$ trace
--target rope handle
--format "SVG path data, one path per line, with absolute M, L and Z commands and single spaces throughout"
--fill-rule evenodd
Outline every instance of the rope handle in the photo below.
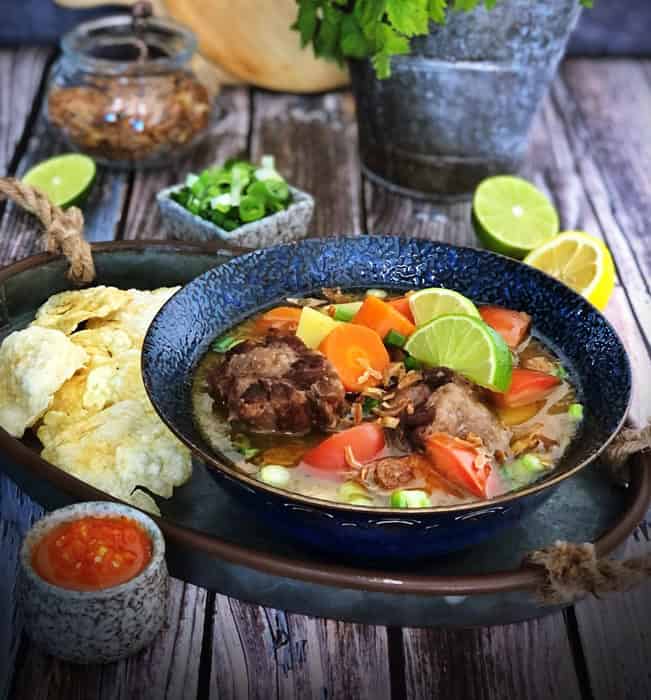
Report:
M 63 254 L 69 262 L 69 268 L 67 276 L 73 283 L 78 285 L 91 283 L 95 278 L 95 269 L 90 246 L 83 236 L 84 221 L 82 211 L 75 206 L 64 210 L 53 204 L 45 193 L 34 187 L 26 184 L 15 178 L 0 177 L 0 193 L 36 217 L 42 225 L 45 231 L 47 252 L 54 255 Z
M 551 546 L 532 552 L 525 557 L 523 564 L 543 569 L 543 580 L 536 593 L 540 603 L 548 605 L 555 605 L 574 602 L 589 594 L 598 597 L 607 593 L 628 591 L 651 577 L 651 554 L 620 560 L 598 557 L 593 543 L 578 544 L 558 541 Z M 620 481 L 628 459 L 636 454 L 642 454 L 651 450 L 651 422 L 644 429 L 627 428 L 621 431 L 606 450 L 602 458 L 615 481 Z

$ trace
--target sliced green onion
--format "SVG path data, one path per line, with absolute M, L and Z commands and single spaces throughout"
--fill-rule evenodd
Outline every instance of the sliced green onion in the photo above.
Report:
M 215 352 L 220 353 L 224 353 L 243 341 L 232 336 L 227 335 L 215 340 L 211 346 L 211 349 Z
M 263 466 L 258 473 L 258 478 L 265 483 L 279 488 L 283 488 L 287 486 L 291 477 L 290 470 L 283 466 L 271 464 Z
M 340 499 L 347 502 L 351 502 L 353 498 L 363 497 L 367 497 L 367 492 L 365 488 L 355 481 L 346 481 L 338 488 L 338 495 Z
M 245 447 L 239 450 L 246 460 L 252 459 L 260 453 L 261 451 L 259 448 Z
M 560 379 L 563 380 L 567 379 L 568 374 L 563 365 L 559 363 L 554 369 L 551 373 Z
M 406 342 L 407 338 L 402 334 L 392 329 L 387 334 L 384 339 L 384 342 L 388 345 L 394 346 L 395 347 L 402 348 Z
M 281 202 L 287 200 L 289 196 L 289 188 L 287 184 L 284 180 L 276 179 L 269 179 L 262 183 L 269 193 L 269 197 L 276 201 L 280 201 Z
M 225 213 L 230 209 L 233 204 L 231 194 L 225 193 L 218 196 L 214 197 L 210 200 L 210 204 L 212 209 Z
M 520 488 L 536 480 L 538 476 L 547 470 L 547 468 L 536 454 L 529 453 L 522 456 L 517 459 L 505 464 L 501 468 L 501 475 L 510 482 L 513 488 Z
M 369 397 L 365 397 L 362 406 L 363 414 L 368 415 L 376 408 L 380 405 L 380 400 Z
M 422 363 L 418 360 L 408 355 L 403 361 L 406 369 L 409 370 L 417 370 L 422 368 Z
M 191 188 L 198 180 L 199 182 L 199 176 L 193 173 L 189 173 L 186 177 L 185 184 L 186 186 Z
M 531 471 L 540 472 L 545 470 L 545 467 L 539 457 L 532 453 L 529 453 L 522 456 L 521 459 L 522 465 L 527 469 Z
M 338 321 L 349 322 L 352 320 L 362 306 L 362 302 L 347 302 L 333 305 L 335 310 L 333 318 Z
M 266 154 L 262 156 L 260 163 L 262 168 L 271 170 L 275 169 L 275 159 L 273 155 Z
M 265 209 L 264 202 L 257 198 L 250 195 L 246 195 L 241 200 L 239 207 L 239 211 L 240 217 L 243 222 L 250 222 L 258 220 L 264 217 Z
M 351 505 L 368 506 L 373 506 L 373 500 L 367 496 L 358 496 L 348 501 Z
M 568 416 L 573 419 L 579 421 L 583 419 L 584 415 L 584 408 L 582 404 L 578 403 L 572 403 L 568 408 Z
M 423 508 L 430 507 L 431 503 L 428 494 L 421 490 L 417 490 L 399 490 L 392 493 L 390 500 L 391 507 L 398 508 Z
M 388 292 L 384 290 L 380 289 L 371 288 L 366 291 L 366 295 L 369 296 L 373 296 L 381 299 L 385 299 L 388 295 Z

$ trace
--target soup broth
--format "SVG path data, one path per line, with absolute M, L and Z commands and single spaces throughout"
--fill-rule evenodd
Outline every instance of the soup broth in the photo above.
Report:
M 345 339 L 364 316 L 358 308 L 369 296 L 327 292 L 330 299 L 296 300 L 246 320 L 216 342 L 197 368 L 192 394 L 195 421 L 202 435 L 214 449 L 227 455 L 242 471 L 269 484 L 305 496 L 357 505 L 383 507 L 417 507 L 444 506 L 496 497 L 544 477 L 552 471 L 579 427 L 581 408 L 561 363 L 545 345 L 527 331 L 515 348 L 511 346 L 512 378 L 508 391 L 499 392 L 480 386 L 452 368 L 434 367 L 413 360 L 400 344 L 406 335 L 389 330 L 383 338 L 388 362 L 380 371 L 362 364 L 358 390 L 338 382 L 347 370 L 339 368 L 342 340 L 333 351 L 326 339 L 335 329 Z M 367 306 L 383 311 L 389 305 L 408 318 L 408 298 L 385 294 Z M 303 327 L 305 316 L 317 324 L 307 332 Z M 316 327 L 325 337 L 315 346 Z M 409 325 L 394 317 L 402 330 L 409 330 Z

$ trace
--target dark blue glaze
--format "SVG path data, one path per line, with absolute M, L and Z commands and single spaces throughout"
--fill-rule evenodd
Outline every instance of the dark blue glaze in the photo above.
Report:
M 151 325 L 143 346 L 143 375 L 151 400 L 161 416 L 177 434 L 212 466 L 211 474 L 222 485 L 251 506 L 252 517 L 271 520 L 279 532 L 311 547 L 373 559 L 405 559 L 454 551 L 476 543 L 523 518 L 551 494 L 553 485 L 593 459 L 620 427 L 630 402 L 631 376 L 628 359 L 619 338 L 604 317 L 585 300 L 554 279 L 519 262 L 489 252 L 421 240 L 367 236 L 355 238 L 312 239 L 288 245 L 252 252 L 211 270 L 184 287 L 162 309 Z M 317 292 L 323 285 L 350 288 L 380 287 L 405 289 L 444 285 L 476 300 L 526 311 L 534 317 L 535 332 L 562 357 L 586 409 L 579 437 L 570 445 L 557 469 L 539 484 L 496 501 L 473 504 L 463 509 L 403 512 L 359 509 L 312 499 L 310 503 L 245 479 L 229 466 L 227 460 L 213 452 L 195 428 L 191 413 L 190 389 L 193 372 L 212 339 L 255 312 L 286 297 Z

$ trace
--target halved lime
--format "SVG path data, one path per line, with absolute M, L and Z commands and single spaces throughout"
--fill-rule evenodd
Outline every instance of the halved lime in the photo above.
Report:
M 553 238 L 559 231 L 559 220 L 556 210 L 546 196 L 532 184 L 523 179 L 511 176 L 499 176 L 485 179 L 476 190 L 473 201 L 472 218 L 476 233 L 481 242 L 490 250 L 517 258 L 523 258 L 531 251 Z
M 465 314 L 479 318 L 480 314 L 472 301 L 455 291 L 443 288 L 428 288 L 416 292 L 408 296 L 410 309 L 414 318 L 416 325 L 420 326 L 438 316 L 449 314 Z
M 23 182 L 38 188 L 46 194 L 54 204 L 64 208 L 83 203 L 94 181 L 96 170 L 94 161 L 87 156 L 75 153 L 70 153 L 51 158 L 41 162 L 29 169 L 22 178 Z
M 420 327 L 411 336 L 403 348 L 413 357 L 430 366 L 440 366 L 447 367 L 456 371 L 480 385 L 496 391 L 506 391 L 510 385 L 512 370 L 512 358 L 508 347 L 502 337 L 481 320 L 464 314 L 450 314 L 438 317 Z

